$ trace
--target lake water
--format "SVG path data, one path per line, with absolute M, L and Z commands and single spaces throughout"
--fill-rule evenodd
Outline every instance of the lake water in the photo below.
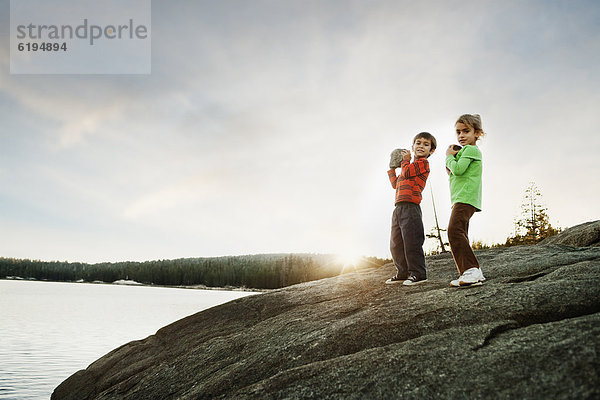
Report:
M 156 287 L 97 284 L 0 280 L 0 399 L 48 399 L 55 387 L 71 375 L 120 345 L 152 335 L 163 326 L 204 309 L 255 293 L 249 292 L 164 288 Z

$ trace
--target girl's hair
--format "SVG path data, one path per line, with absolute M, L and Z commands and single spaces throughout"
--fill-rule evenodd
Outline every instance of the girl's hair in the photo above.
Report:
M 480 138 L 486 134 L 483 130 L 481 118 L 479 114 L 464 114 L 459 117 L 455 123 L 455 125 L 458 123 L 462 123 L 472 128 L 475 132 L 480 131 Z

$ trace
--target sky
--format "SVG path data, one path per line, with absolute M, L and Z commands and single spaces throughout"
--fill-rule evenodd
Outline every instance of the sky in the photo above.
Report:
M 445 149 L 455 141 L 454 122 L 462 113 L 480 113 L 487 136 L 478 144 L 483 154 L 483 210 L 470 220 L 470 239 L 490 243 L 504 242 L 511 233 L 527 184 L 534 181 L 541 192 L 553 226 L 567 227 L 599 218 L 600 78 L 600 4 L 596 1 L 474 1 L 294 0 L 152 1 L 151 74 L 145 75 L 10 75 L 9 42 L 9 0 L 0 1 L 0 257 L 89 262 L 165 259 L 245 254 L 306 252 L 389 257 L 389 233 L 395 195 L 387 176 L 390 151 L 410 146 L 415 133 L 429 131 L 438 139 L 438 150 L 430 158 L 431 172 L 421 205 L 426 232 L 434 226 L 432 194 L 442 228 L 446 228 L 451 208 L 447 177 L 444 170 Z

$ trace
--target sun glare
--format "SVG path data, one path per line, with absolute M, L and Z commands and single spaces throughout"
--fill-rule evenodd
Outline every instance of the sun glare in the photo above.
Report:
M 363 257 L 362 256 L 350 254 L 346 253 L 347 254 L 339 254 L 336 259 L 339 263 L 343 265 L 344 268 L 353 267 L 358 267 L 361 262 Z

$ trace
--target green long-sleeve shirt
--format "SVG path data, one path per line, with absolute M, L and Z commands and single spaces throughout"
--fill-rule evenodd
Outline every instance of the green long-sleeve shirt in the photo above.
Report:
M 451 197 L 452 204 L 459 203 L 464 203 L 472 205 L 479 211 L 481 211 L 482 188 L 482 156 L 479 148 L 475 145 L 466 145 L 454 156 L 450 155 L 446 157 L 446 166 L 451 172 L 449 177 Z

